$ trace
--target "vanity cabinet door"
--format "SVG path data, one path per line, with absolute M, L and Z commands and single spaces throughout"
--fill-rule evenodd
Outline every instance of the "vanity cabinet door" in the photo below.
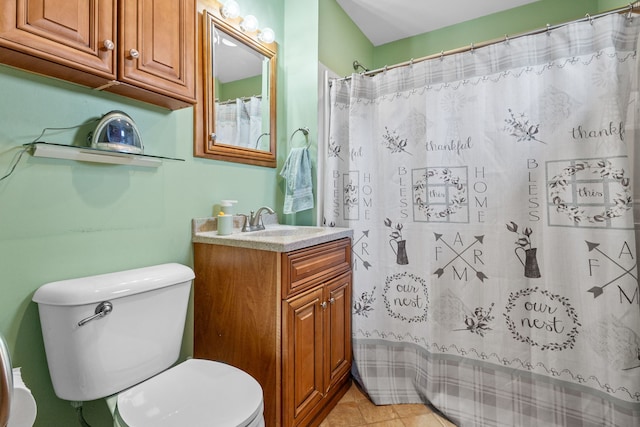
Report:
M 352 361 L 351 332 L 351 307 L 352 275 L 350 271 L 333 280 L 325 285 L 325 298 L 328 303 L 325 315 L 325 382 L 327 391 L 331 390 L 335 385 L 349 375 Z
M 283 398 L 285 407 L 284 414 L 284 426 L 290 426 L 298 425 L 301 420 L 317 407 L 324 397 L 325 392 L 323 368 L 323 349 L 324 312 L 326 308 L 323 287 L 317 289 L 284 301 L 284 316 L 283 343 L 285 351 L 284 358 L 284 383 Z
M 335 395 L 334 391 L 344 385 L 350 374 L 351 362 L 351 271 L 329 280 L 309 291 L 286 300 L 283 312 L 285 313 L 284 337 L 285 353 L 284 361 L 285 383 L 284 388 L 285 426 L 309 425 L 322 419 L 321 412 L 331 410 L 324 405 Z
M 115 63 L 116 19 L 116 0 L 71 1 L 67 0 L 0 0 L 0 46 L 11 50 L 1 51 L 2 56 L 9 57 L 15 52 L 28 53 L 32 58 L 17 57 L 11 59 L 18 62 L 14 64 L 23 68 L 29 68 L 40 59 L 81 70 L 112 80 L 116 78 Z
M 188 101 L 195 101 L 195 42 L 196 8 L 194 0 L 129 0 L 120 2 L 121 18 L 119 53 L 119 79 L 124 82 Z

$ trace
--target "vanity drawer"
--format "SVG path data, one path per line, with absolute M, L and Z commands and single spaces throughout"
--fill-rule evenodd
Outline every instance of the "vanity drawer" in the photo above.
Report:
M 351 251 L 349 238 L 342 239 L 282 254 L 282 260 L 283 272 L 282 283 L 283 299 L 308 288 L 349 269 L 351 265 Z

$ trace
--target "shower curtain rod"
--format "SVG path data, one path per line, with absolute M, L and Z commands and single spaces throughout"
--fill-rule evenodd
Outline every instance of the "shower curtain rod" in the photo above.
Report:
M 219 105 L 224 105 L 229 104 L 236 103 L 239 98 L 242 101 L 247 101 L 253 99 L 251 98 L 256 98 L 261 99 L 263 95 L 252 95 L 254 96 L 243 97 L 231 99 L 229 99 L 225 101 L 220 101 L 217 99 L 214 101 L 219 103 Z
M 592 16 L 587 13 L 584 18 L 577 19 L 558 24 L 552 25 L 547 24 L 546 27 L 510 36 L 506 34 L 503 38 L 495 39 L 476 44 L 472 43 L 469 45 L 419 58 L 380 68 L 360 73 L 362 75 L 370 77 L 390 69 L 398 68 L 414 64 L 419 62 L 465 52 L 472 51 L 475 49 L 523 37 L 548 32 L 561 27 L 577 22 L 591 21 L 600 17 L 616 13 L 628 13 L 630 17 L 632 13 L 639 13 L 640 1 L 636 1 L 624 7 L 614 9 Z M 350 80 L 353 76 L 347 76 L 342 78 L 336 78 L 330 79 L 330 84 L 334 81 Z

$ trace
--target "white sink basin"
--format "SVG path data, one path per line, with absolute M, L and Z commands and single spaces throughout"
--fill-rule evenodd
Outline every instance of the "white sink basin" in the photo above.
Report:
M 253 237 L 257 238 L 266 237 L 294 237 L 299 236 L 301 237 L 320 233 L 324 231 L 324 229 L 319 227 L 297 227 L 293 226 L 289 227 L 277 226 L 273 228 L 267 228 L 264 230 L 249 232 L 245 235 L 248 239 Z

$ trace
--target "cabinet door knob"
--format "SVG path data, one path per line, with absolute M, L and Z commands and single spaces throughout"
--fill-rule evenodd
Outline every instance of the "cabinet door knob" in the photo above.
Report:
M 334 297 L 331 297 L 329 301 L 332 305 L 335 304 L 336 301 Z
M 140 56 L 139 51 L 138 51 L 135 49 L 130 49 L 129 54 L 130 57 L 135 59 L 139 57 Z
M 324 301 L 321 303 L 321 306 L 324 310 L 327 306 L 327 303 L 328 302 Z
M 114 50 L 115 46 L 114 42 L 108 39 L 105 39 L 103 43 L 103 47 L 107 50 Z

